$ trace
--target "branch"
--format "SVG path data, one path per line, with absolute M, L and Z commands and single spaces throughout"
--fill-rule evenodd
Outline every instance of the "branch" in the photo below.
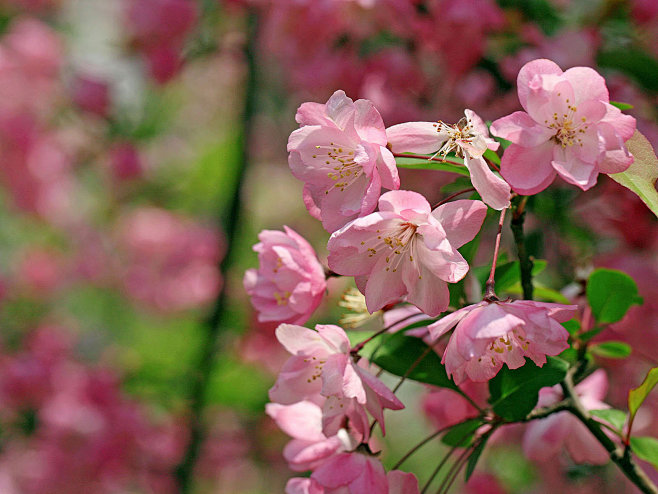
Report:
M 580 420 L 608 452 L 612 461 L 617 465 L 630 481 L 634 483 L 644 494 L 658 494 L 658 489 L 639 466 L 634 462 L 630 454 L 630 448 L 623 449 L 607 436 L 601 428 L 600 424 L 591 417 L 580 401 L 574 389 L 573 379 L 573 375 L 577 368 L 571 368 L 568 372 L 562 384 L 563 391 L 566 398 L 571 401 L 571 406 L 567 409 Z

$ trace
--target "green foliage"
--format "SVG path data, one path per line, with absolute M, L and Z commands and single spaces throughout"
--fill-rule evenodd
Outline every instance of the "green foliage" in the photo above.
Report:
M 486 436 L 480 441 L 471 454 L 468 459 L 467 465 L 465 471 L 465 482 L 467 482 L 471 476 L 482 453 L 485 447 L 489 436 Z
M 505 365 L 500 371 L 489 383 L 490 397 L 489 401 L 492 405 L 495 413 L 504 418 L 511 421 L 521 420 L 535 407 L 538 401 L 538 395 L 541 388 L 558 384 L 565 377 L 567 370 L 567 363 L 561 359 L 553 357 L 547 357 L 547 362 L 540 368 L 529 359 L 526 359 L 526 364 L 518 369 L 511 370 Z
M 632 450 L 637 457 L 652 464 L 656 468 L 658 469 L 658 439 L 651 437 L 631 437 L 630 442 Z
M 613 426 L 613 427 L 619 431 L 622 430 L 626 421 L 627 415 L 626 413 L 620 410 L 614 409 L 602 409 L 598 410 L 591 410 L 590 413 L 592 416 L 599 418 Z
M 626 143 L 628 149 L 634 156 L 634 161 L 626 171 L 616 174 L 611 174 L 610 177 L 639 196 L 642 200 L 657 217 L 658 215 L 658 192 L 655 187 L 656 182 L 658 179 L 658 160 L 652 147 L 648 140 L 640 132 L 636 131 L 634 135 Z
M 633 422 L 635 415 L 649 394 L 658 383 L 658 366 L 650 370 L 642 383 L 639 387 L 630 390 L 628 396 L 629 424 Z
M 512 261 L 498 264 L 496 268 L 495 278 L 495 287 L 497 291 L 502 292 L 506 291 L 515 285 L 520 283 L 520 266 L 519 261 Z M 491 266 L 478 266 L 472 271 L 483 288 L 489 275 Z M 538 275 L 546 268 L 547 264 L 546 260 L 534 260 L 532 271 L 533 277 Z M 499 261 L 503 258 L 500 256 Z
M 642 299 L 638 294 L 638 289 L 634 280 L 626 274 L 620 271 L 608 269 L 595 269 L 588 279 L 586 290 L 587 299 L 597 322 L 603 324 L 616 322 L 622 319 L 632 305 L 642 303 Z
M 610 101 L 610 105 L 614 106 L 623 111 L 626 110 L 632 109 L 635 107 L 631 104 L 622 102 Z
M 432 349 L 419 338 L 407 336 L 401 331 L 390 335 L 386 335 L 382 344 L 371 361 L 388 372 L 398 376 L 405 376 L 409 379 L 449 389 L 458 389 L 454 382 L 447 375 L 445 368 L 436 352 Z M 409 369 L 413 366 L 415 366 L 410 373 Z
M 470 419 L 453 426 L 442 438 L 442 442 L 448 446 L 459 447 L 467 447 L 471 442 L 474 434 L 483 423 L 480 419 Z
M 613 48 L 600 52 L 597 57 L 597 64 L 602 67 L 607 67 L 616 69 L 635 79 L 642 86 L 652 92 L 658 92 L 658 78 L 655 76 L 658 71 L 658 60 L 648 54 L 642 50 L 632 47 L 624 47 L 622 48 Z
M 632 353 L 632 348 L 626 343 L 618 341 L 606 341 L 590 346 L 589 349 L 594 355 L 601 357 L 615 359 L 622 359 L 627 357 Z
M 261 414 L 268 399 L 267 391 L 271 385 L 271 378 L 263 371 L 253 365 L 244 363 L 232 357 L 226 356 L 219 359 L 208 386 L 208 403 L 225 405 L 237 410 L 253 413 L 255 415 Z
M 510 8 L 522 12 L 528 20 L 537 24 L 547 35 L 551 35 L 558 31 L 562 23 L 558 12 L 553 4 L 547 0 L 498 0 L 499 5 L 504 8 Z
M 455 165 L 451 163 L 446 163 L 438 161 L 431 161 L 426 158 L 418 156 L 411 156 L 407 157 L 396 157 L 396 162 L 398 167 L 409 169 L 445 171 L 459 174 L 465 176 L 470 176 L 468 169 L 464 166 Z M 463 162 L 460 158 L 449 156 L 450 161 Z
M 484 158 L 488 159 L 497 165 L 500 165 L 501 161 L 501 160 L 497 153 L 490 149 L 488 149 L 483 154 Z

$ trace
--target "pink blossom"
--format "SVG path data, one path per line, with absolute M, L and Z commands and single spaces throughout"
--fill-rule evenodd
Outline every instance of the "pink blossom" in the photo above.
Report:
M 111 101 L 109 85 L 105 80 L 89 75 L 78 75 L 75 79 L 72 86 L 72 98 L 74 103 L 83 110 L 96 115 L 103 117 L 107 116 Z
M 467 109 L 464 117 L 458 124 L 450 126 L 442 122 L 411 122 L 395 125 L 387 129 L 387 138 L 392 150 L 397 153 L 406 152 L 426 154 L 435 153 L 445 157 L 449 152 L 455 151 L 458 156 L 463 156 L 464 162 L 470 173 L 473 185 L 482 197 L 483 201 L 495 209 L 500 210 L 510 206 L 510 188 L 507 183 L 491 171 L 482 156 L 487 149 L 496 150 L 500 145 L 492 139 L 488 137 L 489 133 L 485 123 L 479 116 L 472 111 Z
M 355 364 L 350 354 L 351 347 L 346 334 L 340 327 L 332 325 L 317 325 L 315 331 L 304 327 L 288 324 L 281 324 L 276 331 L 277 340 L 293 355 L 284 365 L 274 386 L 270 389 L 269 396 L 272 401 L 281 404 L 291 404 L 304 400 L 312 401 L 323 406 L 323 433 L 330 435 L 336 434 L 342 426 L 343 418 L 347 417 L 362 439 L 367 440 L 369 426 L 365 413 L 365 409 L 378 421 L 384 432 L 383 408 L 398 410 L 405 407 L 384 384 L 366 370 Z
M 289 465 L 293 471 L 300 471 L 313 470 L 328 458 L 340 452 L 350 450 L 357 446 L 356 442 L 350 437 L 346 430 L 340 429 L 336 435 L 328 437 L 322 432 L 322 423 L 323 415 L 321 407 L 309 401 L 303 401 L 290 405 L 285 405 L 270 403 L 266 405 L 266 413 L 273 418 L 279 427 L 287 434 L 294 438 L 284 448 L 283 454 Z
M 132 143 L 124 141 L 120 141 L 115 143 L 109 151 L 109 163 L 112 175 L 119 181 L 125 181 L 138 178 L 143 174 L 144 166 L 142 159 L 138 150 Z
M 593 69 L 585 67 L 575 67 L 564 72 L 553 62 L 543 58 L 526 63 L 519 72 L 517 82 L 519 99 L 525 111 L 519 111 L 494 121 L 490 132 L 512 142 L 503 155 L 501 166 L 501 174 L 519 194 L 534 194 L 546 188 L 558 174 L 566 181 L 585 190 L 591 188 L 596 182 L 599 173 L 621 173 L 634 161 L 624 144 L 632 135 L 635 129 L 635 119 L 609 104 L 609 94 L 604 79 Z
M 577 306 L 571 306 L 522 300 L 508 302 L 483 302 L 460 309 L 432 324 L 428 329 L 435 340 L 455 326 L 442 360 L 448 373 L 458 385 L 467 378 L 477 382 L 487 381 L 494 377 L 505 363 L 511 370 L 525 365 L 525 357 L 529 357 L 537 366 L 542 366 L 546 361 L 546 355 L 557 355 L 567 348 L 568 331 L 559 323 L 571 319 L 577 311 Z
M 304 182 L 304 202 L 311 215 L 322 221 L 325 229 L 330 232 L 335 231 L 354 218 L 368 214 L 375 209 L 382 188 L 399 189 L 399 179 L 394 157 L 388 149 L 384 123 L 379 113 L 370 101 L 360 100 L 354 102 L 341 91 L 336 91 L 326 104 L 304 103 L 298 108 L 296 120 L 302 126 L 291 134 L 288 142 L 289 162 L 293 175 Z
M 536 461 L 547 461 L 558 453 L 565 446 L 576 463 L 606 464 L 610 456 L 603 447 L 592 435 L 589 431 L 578 419 L 568 412 L 560 412 L 543 419 L 531 422 L 527 427 L 523 440 L 523 450 L 528 457 Z M 600 369 L 593 373 L 576 386 L 575 390 L 585 410 L 594 410 L 611 408 L 601 401 L 606 395 L 608 384 L 607 377 L 604 370 Z M 542 407 L 549 406 L 558 402 L 564 397 L 559 386 L 540 389 L 538 406 Z
M 457 248 L 472 240 L 480 228 L 486 214 L 486 207 L 482 202 L 465 200 L 451 202 L 438 207 L 433 211 L 425 198 L 417 193 L 409 191 L 392 191 L 380 196 L 379 211 L 353 221 L 332 235 L 328 243 L 329 255 L 328 259 L 329 267 L 337 273 L 356 277 L 357 286 L 365 295 L 368 311 L 373 312 L 406 296 L 406 300 L 415 305 L 428 315 L 435 316 L 447 308 L 449 301 L 447 282 L 455 283 L 465 276 L 469 268 Z
M 260 243 L 255 245 L 254 250 L 258 253 L 260 268 L 247 270 L 244 277 L 244 285 L 253 305 L 259 313 L 258 321 L 275 321 L 302 324 L 308 320 L 322 301 L 327 286 L 323 267 L 319 262 L 313 249 L 306 240 L 289 227 L 284 226 L 285 232 L 265 230 L 259 234 Z

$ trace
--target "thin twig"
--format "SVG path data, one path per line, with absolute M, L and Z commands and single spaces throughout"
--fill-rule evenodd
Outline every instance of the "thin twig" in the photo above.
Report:
M 491 270 L 485 285 L 485 295 L 484 299 L 490 301 L 494 301 L 498 300 L 495 291 L 495 275 L 496 267 L 499 251 L 500 243 L 502 235 L 502 230 L 505 218 L 505 214 L 508 208 L 506 208 L 501 211 L 496 238 Z
M 432 205 L 432 209 L 434 209 L 444 204 L 458 196 L 468 192 L 472 192 L 476 190 L 473 186 L 469 188 L 465 189 L 454 193 L 443 199 L 437 203 L 433 206 Z

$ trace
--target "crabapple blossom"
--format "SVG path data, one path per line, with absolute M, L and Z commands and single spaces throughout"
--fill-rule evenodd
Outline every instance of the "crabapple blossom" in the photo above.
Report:
M 519 72 L 517 82 L 519 99 L 525 111 L 519 111 L 494 121 L 491 127 L 491 133 L 512 142 L 503 155 L 501 166 L 501 174 L 519 194 L 534 194 L 543 190 L 559 175 L 567 182 L 587 190 L 595 184 L 599 173 L 617 173 L 625 171 L 634 160 L 624 144 L 635 132 L 635 119 L 609 104 L 609 96 L 605 81 L 595 70 L 585 67 L 574 67 L 563 72 L 558 65 L 548 59 L 538 59 L 525 64 Z
M 253 305 L 259 312 L 258 321 L 275 321 L 302 324 L 306 322 L 321 302 L 326 288 L 326 281 L 323 267 L 318 260 L 314 250 L 306 240 L 289 227 L 284 226 L 285 232 L 269 230 L 262 231 L 259 235 L 260 242 L 252 248 L 258 253 L 260 268 L 247 270 L 244 277 L 244 285 Z
M 269 397 L 274 402 L 286 405 L 307 400 L 323 405 L 323 434 L 328 435 L 336 434 L 340 428 L 343 417 L 347 417 L 360 436 L 367 441 L 368 427 L 365 409 L 378 421 L 384 431 L 383 408 L 398 410 L 405 407 L 384 384 L 366 370 L 354 363 L 350 354 L 350 342 L 342 328 L 332 325 L 317 325 L 315 331 L 304 327 L 288 324 L 281 324 L 276 331 L 277 339 L 293 356 L 285 363 L 274 386 L 270 389 Z
M 489 380 L 496 375 L 504 363 L 512 370 L 525 365 L 525 357 L 529 357 L 537 366 L 542 366 L 546 361 L 546 355 L 557 355 L 567 348 L 568 331 L 559 323 L 571 319 L 577 311 L 577 306 L 518 300 L 510 302 L 493 302 L 485 301 L 465 307 L 446 316 L 428 327 L 431 336 L 437 339 L 456 325 L 442 359 L 448 374 L 452 376 L 456 384 L 460 384 L 467 378 L 473 381 L 480 382 Z
M 283 405 L 269 402 L 266 406 L 266 412 L 284 432 L 294 438 L 285 447 L 283 453 L 284 457 L 293 471 L 300 471 L 313 470 L 328 458 L 338 453 L 354 449 L 357 445 L 356 441 L 351 437 L 345 429 L 340 429 L 336 435 L 328 437 L 322 432 L 322 422 L 323 416 L 321 407 L 312 402 L 303 401 L 290 405 Z
M 418 494 L 418 482 L 414 475 L 396 470 L 386 473 L 380 461 L 374 456 L 357 452 L 339 454 L 329 459 L 313 472 L 310 478 L 294 478 L 289 480 L 286 489 L 286 494 Z
M 384 123 L 379 113 L 370 101 L 360 100 L 354 102 L 341 91 L 336 91 L 326 104 L 305 103 L 300 106 L 296 115 L 296 121 L 302 126 L 291 134 L 288 142 L 289 164 L 294 176 L 304 182 L 304 202 L 311 215 L 321 220 L 325 229 L 330 232 L 335 231 L 354 218 L 368 214 L 375 209 L 382 188 L 398 189 L 400 184 L 394 156 L 386 147 L 387 141 Z
M 592 435 L 582 422 L 568 412 L 560 412 L 528 424 L 523 440 L 523 450 L 529 458 L 538 461 L 545 461 L 556 455 L 565 446 L 573 460 L 578 463 L 606 464 L 610 457 L 606 450 Z M 603 369 L 598 369 L 575 387 L 575 391 L 581 403 L 586 410 L 597 410 L 611 408 L 607 404 L 602 402 L 608 387 L 607 377 Z M 538 406 L 543 407 L 549 406 L 559 402 L 564 397 L 560 385 L 540 389 Z
M 491 171 L 482 156 L 487 149 L 497 150 L 500 144 L 488 137 L 488 129 L 483 120 L 474 111 L 465 109 L 465 116 L 456 125 L 448 125 L 441 121 L 437 122 L 408 122 L 392 126 L 387 129 L 387 136 L 390 147 L 395 152 L 406 152 L 426 154 L 435 152 L 445 158 L 449 152 L 455 151 L 458 156 L 463 156 L 465 164 L 469 171 L 473 185 L 480 194 L 484 202 L 493 208 L 499 210 L 510 206 L 510 188 L 507 183 Z
M 382 195 L 379 201 L 379 211 L 353 221 L 332 235 L 328 243 L 329 255 L 328 259 L 329 267 L 337 273 L 356 277 L 357 286 L 365 295 L 368 311 L 373 312 L 406 296 L 407 301 L 415 305 L 428 315 L 435 316 L 447 308 L 449 301 L 447 282 L 455 283 L 465 276 L 470 266 L 456 249 L 474 238 L 480 228 L 486 214 L 487 207 L 480 201 L 460 200 L 441 205 L 433 211 L 425 198 L 416 192 L 408 191 L 392 191 Z

